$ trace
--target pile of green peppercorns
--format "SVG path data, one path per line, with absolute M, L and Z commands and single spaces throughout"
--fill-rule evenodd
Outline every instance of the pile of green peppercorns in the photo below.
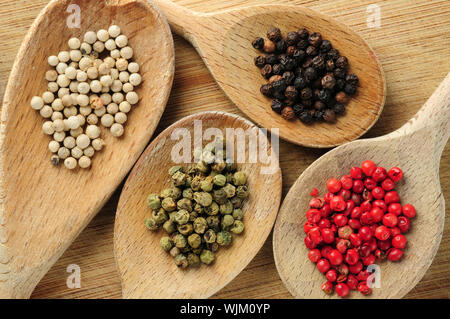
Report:
M 335 122 L 336 116 L 345 113 L 345 106 L 348 102 L 350 96 L 356 93 L 359 80 L 355 74 L 347 74 L 348 62 L 346 57 L 340 55 L 338 50 L 332 47 L 331 42 L 322 38 L 321 34 L 316 32 L 310 33 L 304 28 L 294 31 L 288 32 L 286 38 L 283 38 L 280 28 L 272 27 L 267 31 L 267 39 L 257 37 L 252 43 L 253 47 L 268 54 L 264 56 L 257 56 L 254 60 L 255 65 L 261 69 L 261 75 L 269 81 L 261 86 L 260 90 L 262 94 L 272 99 L 272 110 L 279 114 L 288 121 L 297 117 L 303 122 L 308 123 L 318 121 Z
M 203 150 L 199 150 L 200 158 L 198 163 L 190 164 L 185 171 L 181 166 L 174 166 L 168 170 L 172 181 L 172 187 L 165 189 L 159 194 L 152 194 L 148 196 L 147 202 L 152 211 L 152 217 L 145 220 L 145 226 L 150 230 L 155 231 L 162 227 L 169 236 L 161 237 L 160 246 L 173 257 L 176 265 L 181 268 L 193 267 L 198 266 L 202 263 L 209 265 L 215 260 L 215 252 L 222 246 L 229 246 L 232 241 L 232 234 L 241 234 L 244 230 L 242 205 L 244 201 L 249 195 L 246 173 L 236 170 L 236 164 L 225 162 L 225 152 L 216 149 L 214 143 L 209 143 Z

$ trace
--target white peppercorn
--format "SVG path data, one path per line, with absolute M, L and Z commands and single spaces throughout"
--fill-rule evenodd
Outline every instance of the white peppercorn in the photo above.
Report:
M 117 36 L 115 40 L 116 45 L 120 48 L 124 48 L 128 43 L 128 39 L 125 35 L 121 34 L 122 35 Z
M 78 162 L 78 165 L 82 168 L 87 168 L 91 166 L 91 159 L 89 157 L 82 155 L 84 156 L 81 156 Z
M 91 107 L 86 105 L 87 106 L 81 106 L 79 109 L 80 114 L 84 116 L 88 116 L 92 112 L 92 108 Z
M 141 82 L 142 79 L 140 74 L 136 73 L 132 73 L 134 74 L 131 74 L 129 78 L 129 82 L 134 86 L 138 86 Z
M 80 51 L 81 51 L 83 55 L 86 54 L 90 54 L 92 52 L 92 48 L 91 45 L 85 42 L 83 42 L 80 47 Z
M 55 70 L 48 70 L 45 75 L 45 79 L 49 82 L 53 82 L 56 81 L 58 74 Z
M 76 159 L 79 159 L 82 155 L 83 157 L 83 150 L 79 147 L 78 146 L 74 147 L 71 151 L 71 155 Z
M 115 49 L 111 51 L 110 54 L 113 59 L 117 59 L 121 57 L 120 52 L 120 51 L 121 50 Z
M 69 157 L 64 160 L 64 164 L 66 168 L 72 170 L 76 168 L 77 166 L 77 161 L 76 159 L 72 157 Z
M 72 38 L 68 40 L 68 45 L 70 49 L 75 50 L 80 48 L 81 43 L 79 39 L 75 37 Z
M 110 37 L 115 38 L 120 35 L 121 31 L 120 27 L 116 25 L 112 25 L 108 28 L 108 32 L 110 36 Z
M 110 68 L 108 64 L 106 63 L 101 63 L 98 67 L 98 74 L 102 75 L 106 75 L 110 73 Z
M 85 71 L 92 66 L 93 66 L 93 60 L 89 57 L 83 57 L 79 62 L 79 66 L 80 70 Z
M 114 103 L 109 103 L 111 104 L 108 104 L 106 109 L 108 113 L 112 115 L 116 114 L 119 110 L 119 108 L 118 104 Z
M 94 125 L 88 125 L 86 129 L 86 135 L 91 139 L 95 139 L 99 137 L 100 135 L 100 128 L 98 126 Z
M 64 95 L 61 100 L 62 100 L 62 103 L 64 107 L 68 107 L 73 105 L 73 101 L 71 96 L 69 95 Z
M 76 142 L 75 138 L 71 136 L 68 136 L 64 139 L 63 144 L 67 149 L 72 149 L 76 146 Z
M 91 125 L 96 125 L 98 123 L 98 119 L 97 115 L 93 114 L 89 114 L 89 116 L 87 118 L 87 123 Z
M 79 66 L 78 62 L 70 62 L 71 63 L 67 66 L 72 67 L 74 68 L 77 69 L 79 68 Z
M 62 114 L 60 113 L 61 114 L 61 118 L 59 119 L 54 119 L 53 121 L 53 125 L 54 129 L 56 132 L 60 132 L 64 131 L 64 121 L 62 119 Z M 54 112 L 55 115 L 58 112 Z
M 114 122 L 114 117 L 110 114 L 104 114 L 101 118 L 101 123 L 104 127 L 108 127 L 108 128 L 112 126 Z
M 97 37 L 96 33 L 92 31 L 89 31 L 85 33 L 84 37 L 84 41 L 89 44 L 94 44 L 96 42 L 97 38 Z
M 76 129 L 80 127 L 80 123 L 78 117 L 76 116 L 70 116 L 67 120 L 67 124 L 70 130 L 71 129 Z
M 135 73 L 139 72 L 139 64 L 135 62 L 130 62 L 128 66 L 128 71 L 131 73 Z
M 82 56 L 82 54 L 80 50 L 71 50 L 69 54 L 70 54 L 70 59 L 74 62 L 79 62 L 81 60 Z
M 85 94 L 89 93 L 90 89 L 90 87 L 89 83 L 85 82 L 80 82 L 77 89 L 80 94 Z
M 124 95 L 121 93 L 119 92 L 117 92 L 112 95 L 112 101 L 115 103 L 120 104 L 124 99 Z
M 103 42 L 107 41 L 109 39 L 109 35 L 108 31 L 104 29 L 99 29 L 101 30 L 97 31 L 97 39 Z
M 117 114 L 116 112 L 114 119 L 115 117 L 115 122 L 120 124 L 124 124 L 127 120 L 127 115 L 125 113 L 119 112 Z
M 54 94 L 51 92 L 47 91 L 42 94 L 43 103 L 44 102 L 46 104 L 51 104 L 54 100 Z
M 96 151 L 101 151 L 103 147 L 105 144 L 104 140 L 100 138 L 98 138 L 92 141 L 92 146 L 95 150 Z
M 100 41 L 96 41 L 93 45 L 93 48 L 96 52 L 100 53 L 104 51 L 105 47 L 104 43 Z
M 70 66 L 68 67 L 67 67 L 65 71 L 65 75 L 68 79 L 72 80 L 76 78 L 77 72 L 75 68 Z
M 69 119 L 69 117 L 77 115 L 78 111 L 76 107 L 74 106 L 70 106 L 65 108 L 64 107 L 63 113 L 67 119 L 68 117 Z
M 76 115 L 76 116 L 79 122 L 81 128 L 82 127 L 85 125 L 86 121 L 86 119 L 84 115 L 80 114 Z
M 104 107 L 99 108 L 94 110 L 95 115 L 99 117 L 103 116 L 106 112 L 106 108 Z
M 110 91 L 116 92 L 120 92 L 122 89 L 122 82 L 119 80 L 114 80 L 110 88 L 112 90 Z
M 119 80 L 123 83 L 125 83 L 129 81 L 130 74 L 126 71 L 121 71 L 119 74 Z
M 105 106 L 106 105 L 107 105 L 111 103 L 112 99 L 111 95 L 108 93 L 103 93 L 100 97 L 102 100 Z
M 48 63 L 49 65 L 54 67 L 57 66 L 60 61 L 59 60 L 57 56 L 56 56 L 53 55 L 48 57 Z
M 58 98 L 62 99 L 63 96 L 71 94 L 70 93 L 70 89 L 68 88 L 59 88 L 58 92 L 57 96 L 58 94 Z
M 80 128 L 70 130 L 70 135 L 75 138 L 76 138 L 82 134 L 83 134 L 83 129 L 82 127 L 78 127 Z
M 103 86 L 108 86 L 108 87 L 112 85 L 113 81 L 110 75 L 103 75 L 102 77 L 101 75 L 100 81 Z
M 133 92 L 128 92 L 126 95 L 126 100 L 132 105 L 137 104 L 139 100 L 138 94 L 136 92 L 132 91 Z
M 92 80 L 90 84 L 90 88 L 92 92 L 97 93 L 101 92 L 102 88 L 102 84 L 97 80 Z
M 126 93 L 130 92 L 134 90 L 134 86 L 130 83 L 124 83 L 122 87 L 122 91 L 125 93 Z
M 71 93 L 70 96 L 72 100 L 72 104 L 74 105 L 78 105 L 78 100 L 77 102 L 78 96 L 80 94 L 76 93 Z
M 63 119 L 63 114 L 61 112 L 55 111 L 54 111 L 51 117 L 52 121 L 61 120 Z
M 87 148 L 90 144 L 90 138 L 85 134 L 81 134 L 76 138 L 76 142 L 77 146 L 81 149 L 83 149 Z
M 60 62 L 68 62 L 70 59 L 70 55 L 68 51 L 62 51 L 58 53 L 58 58 Z
M 58 142 L 63 142 L 63 140 L 64 140 L 66 136 L 65 132 L 55 132 L 53 135 L 54 140 Z
M 111 133 L 114 137 L 119 137 L 123 135 L 124 131 L 123 125 L 118 123 L 114 123 L 111 127 L 110 129 Z
M 65 88 L 66 86 L 67 88 L 70 83 L 70 79 L 64 74 L 59 74 L 57 80 L 57 84 L 61 87 Z
M 44 102 L 43 98 L 38 96 L 33 96 L 35 97 L 32 97 L 30 104 L 33 109 L 36 110 L 41 110 L 43 108 L 44 104 Z
M 110 75 L 113 80 L 117 80 L 119 77 L 119 71 L 117 69 L 113 68 L 110 71 Z
M 66 69 L 69 66 L 66 63 L 62 62 L 61 62 L 56 66 L 56 70 L 58 74 L 64 74 Z
M 62 111 L 64 108 L 64 106 L 61 99 L 59 98 L 58 98 L 54 100 L 51 105 L 53 110 L 56 111 Z
M 105 42 L 105 48 L 110 51 L 114 50 L 115 48 L 116 50 L 116 44 L 114 40 L 112 39 L 110 39 Z
M 89 79 L 93 80 L 98 78 L 98 69 L 94 66 L 92 66 L 88 68 L 86 72 Z
M 55 131 L 52 121 L 47 121 L 43 123 L 42 129 L 45 134 L 49 135 L 53 135 Z
M 87 81 L 88 78 L 87 73 L 81 70 L 77 70 L 77 74 L 76 79 L 78 82 L 83 82 Z
M 128 62 L 127 60 L 123 58 L 120 58 L 116 60 L 116 67 L 118 71 L 123 71 L 127 70 L 128 66 Z
M 50 141 L 48 147 L 49 149 L 52 153 L 56 153 L 59 149 L 60 148 L 60 144 L 56 141 Z
M 55 82 L 49 82 L 47 86 L 47 87 L 49 91 L 54 93 L 58 91 L 59 87 L 57 83 Z
M 58 153 L 58 157 L 61 159 L 65 159 L 69 157 L 70 155 L 70 150 L 66 147 L 60 147 L 57 153 Z
M 130 102 L 124 101 L 119 104 L 119 110 L 124 113 L 128 113 L 131 109 L 131 104 L 129 103 Z
M 40 110 L 40 115 L 44 118 L 50 118 L 52 116 L 53 110 L 50 106 L 46 105 L 44 105 Z
M 131 59 L 133 56 L 133 49 L 131 47 L 127 46 L 125 47 L 123 47 L 120 51 L 120 55 L 125 59 Z
M 83 153 L 84 153 L 84 155 L 88 157 L 92 157 L 94 155 L 95 151 L 93 147 L 91 146 L 89 146 L 89 147 L 85 149 Z

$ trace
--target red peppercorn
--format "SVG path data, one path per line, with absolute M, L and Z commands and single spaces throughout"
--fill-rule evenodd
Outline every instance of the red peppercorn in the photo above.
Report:
M 381 184 L 382 188 L 386 191 L 389 191 L 394 189 L 395 185 L 394 180 L 393 182 L 390 178 L 386 178 Z
M 328 256 L 329 252 L 332 252 L 330 251 L 334 249 L 330 246 L 325 246 L 323 247 L 322 247 L 321 251 L 321 255 L 325 257 Z
M 375 199 L 379 200 L 383 199 L 383 198 L 385 194 L 385 192 L 382 187 L 376 186 L 378 187 L 376 187 L 372 190 L 372 194 Z
M 391 247 L 391 240 L 382 240 L 378 241 L 378 248 L 383 251 L 386 251 L 390 249 Z
M 346 225 L 348 220 L 343 214 L 338 214 L 334 216 L 333 220 L 337 227 L 341 227 Z
M 342 275 L 348 275 L 349 271 L 349 266 L 346 264 L 342 264 L 335 267 L 335 268 L 341 276 Z
M 322 218 L 317 225 L 318 225 L 318 227 L 322 229 L 325 228 L 329 228 L 331 227 L 331 223 L 330 220 L 326 219 L 327 218 Z
M 389 213 L 388 213 L 383 216 L 383 220 L 382 220 L 384 225 L 388 227 L 395 227 L 397 225 L 398 221 L 397 216 L 393 214 Z
M 403 254 L 403 251 L 397 248 L 392 248 L 388 253 L 388 259 L 391 261 L 398 261 L 402 258 Z
M 388 175 L 387 174 L 386 169 L 382 167 L 376 167 L 372 175 L 372 177 L 376 182 L 380 182 L 386 179 Z
M 358 252 L 357 249 L 349 249 L 346 254 L 345 258 L 345 262 L 349 265 L 351 266 L 356 264 L 359 261 L 360 257 Z
M 376 199 L 378 200 L 373 201 L 373 204 L 372 202 L 373 207 L 377 207 L 381 209 L 383 212 L 384 214 L 387 210 L 387 206 L 386 203 L 382 200 Z
M 355 180 L 353 183 L 352 189 L 353 191 L 354 192 L 359 194 L 360 193 L 364 190 L 364 182 L 361 180 Z
M 336 270 L 332 269 L 328 270 L 330 271 L 327 271 L 326 275 L 325 275 L 328 281 L 331 282 L 335 282 L 337 279 L 338 275 Z
M 316 248 L 317 244 L 308 236 L 306 236 L 304 240 L 305 245 L 308 249 L 312 249 Z
M 377 188 L 377 182 L 373 179 L 369 177 L 365 179 L 364 184 L 367 189 L 367 190 L 372 191 L 376 186 Z
M 353 179 L 357 180 L 361 180 L 363 177 L 363 172 L 361 168 L 357 167 L 352 167 L 350 170 L 350 174 Z
M 308 233 L 308 237 L 310 237 L 314 243 L 318 245 L 318 244 L 322 243 L 323 240 L 320 229 L 319 227 L 313 227 Z
M 386 258 L 386 256 L 385 252 L 379 249 L 378 249 L 376 250 L 375 250 L 374 254 L 376 258 L 382 260 Z
M 362 196 L 358 194 L 354 193 L 352 193 L 351 198 L 351 202 L 352 200 L 354 204 L 358 206 L 359 206 L 362 201 Z
M 323 228 L 322 230 L 321 228 L 321 233 L 323 241 L 324 242 L 328 244 L 333 243 L 335 238 L 335 235 L 333 231 L 330 230 L 332 229 L 327 228 Z
M 327 192 L 324 197 L 324 201 L 328 204 L 332 201 L 331 200 L 334 196 L 334 194 L 330 192 Z
M 318 270 L 322 273 L 326 273 L 330 268 L 330 264 L 327 259 L 322 258 L 317 262 L 317 266 Z
M 370 295 L 372 291 L 372 289 L 368 286 L 366 282 L 361 282 L 358 284 L 358 288 L 357 288 L 360 293 L 364 295 Z
M 313 249 L 308 252 L 308 258 L 314 263 L 318 262 L 319 261 L 321 257 L 321 253 L 320 253 L 319 249 Z
M 312 223 L 318 223 L 322 217 L 320 211 L 317 209 L 316 209 L 312 208 L 314 209 L 309 209 L 306 213 L 307 220 Z
M 402 178 L 403 174 L 403 173 L 401 169 L 397 167 L 392 167 L 388 172 L 388 176 L 395 182 L 397 182 Z
M 366 267 L 367 266 L 374 264 L 376 260 L 376 257 L 372 254 L 369 255 L 369 256 L 362 258 L 363 263 Z
M 322 208 L 324 204 L 324 200 L 320 198 L 317 197 L 312 199 L 311 200 L 309 203 L 310 208 L 313 208 L 318 209 Z
M 313 189 L 310 194 L 310 196 L 314 197 L 318 196 L 319 192 L 318 192 L 317 188 L 313 188 Z
M 395 191 L 390 191 L 385 194 L 384 199 L 386 203 L 387 204 L 396 203 L 400 202 L 400 199 L 398 193 Z
M 368 212 L 372 209 L 372 205 L 370 201 L 369 200 L 365 200 L 365 201 L 361 203 L 360 208 L 362 212 Z
M 333 211 L 344 211 L 346 208 L 346 203 L 342 197 L 340 196 L 335 196 L 331 199 L 330 204 L 330 206 Z
M 390 237 L 390 233 L 389 229 L 385 226 L 378 226 L 375 231 L 375 237 L 380 240 L 386 240 Z
M 392 238 L 393 237 L 397 235 L 401 234 L 401 230 L 398 227 L 394 227 L 390 229 L 391 233 Z
M 336 178 L 332 178 L 328 180 L 326 184 L 328 191 L 332 193 L 338 193 L 342 186 L 341 182 L 337 179 Z
M 416 211 L 414 206 L 410 204 L 405 204 L 402 209 L 403 215 L 409 218 L 414 218 L 416 215 Z
M 338 193 L 339 197 L 340 196 L 346 201 L 350 199 L 351 195 L 352 194 L 350 190 L 345 189 L 341 189 Z
M 354 246 L 352 247 L 357 247 L 361 246 L 362 242 L 361 238 L 360 238 L 359 234 L 352 233 L 351 235 L 350 233 L 349 239 L 351 243 Z
M 374 206 L 370 212 L 371 218 L 372 216 L 372 221 L 375 223 L 377 223 L 381 221 L 383 217 L 383 211 L 379 208 Z
M 346 203 L 346 208 L 343 214 L 347 217 L 347 215 L 348 217 L 355 206 L 354 202 L 350 200 L 347 200 Z
M 329 295 L 333 293 L 333 284 L 330 282 L 329 281 L 325 282 L 325 283 L 321 285 L 321 288 L 324 292 L 325 293 Z
M 363 267 L 363 266 L 362 262 L 358 261 L 356 264 L 349 266 L 349 271 L 353 274 L 358 274 L 362 271 Z
M 372 176 L 376 168 L 376 166 L 374 162 L 370 160 L 367 160 L 362 163 L 361 168 L 365 175 L 368 176 Z
M 368 225 L 372 223 L 373 223 L 373 218 L 371 214 L 369 213 L 371 212 L 366 212 L 361 215 L 360 221 L 362 225 Z
M 402 212 L 402 207 L 400 203 L 393 203 L 388 206 L 388 212 L 393 214 L 397 216 L 399 216 Z
M 346 284 L 341 282 L 342 283 L 338 283 L 335 287 L 335 290 L 337 294 L 341 297 L 346 297 L 349 293 L 349 288 Z
M 340 253 L 344 254 L 349 247 L 350 247 L 350 241 L 345 239 L 339 239 L 336 245 L 336 248 Z
M 409 230 L 410 226 L 410 221 L 407 217 L 401 216 L 399 217 L 398 218 L 398 223 L 397 225 L 401 232 L 401 233 L 405 233 Z
M 372 231 L 371 230 L 368 226 L 364 226 L 360 228 L 358 234 L 362 240 L 367 242 L 368 241 L 372 239 L 373 235 Z
M 359 220 L 357 219 L 349 219 L 348 224 L 352 229 L 356 230 L 360 228 L 361 228 L 361 224 Z
M 327 257 L 331 264 L 331 265 L 335 266 L 340 265 L 343 261 L 343 257 L 341 253 L 337 250 L 335 249 L 331 251 L 330 252 Z
M 368 270 L 363 270 L 365 271 L 360 271 L 357 275 L 357 279 L 360 281 L 367 282 L 367 280 L 371 274 Z
M 352 290 L 356 290 L 358 285 L 358 281 L 356 277 L 357 276 L 352 275 L 348 275 L 346 285 Z
M 328 217 L 331 213 L 332 212 L 331 208 L 329 204 L 325 204 L 320 210 L 321 216 L 324 218 Z
M 377 239 L 374 237 L 372 237 L 370 241 L 367 242 L 367 243 L 369 246 L 371 252 L 375 251 L 377 248 Z
M 362 194 L 363 200 L 367 201 L 371 201 L 373 200 L 373 196 L 370 190 L 369 190 L 365 188 L 366 189 L 364 189 Z
M 396 248 L 401 249 L 405 248 L 407 241 L 406 237 L 404 235 L 400 234 L 393 237 L 392 242 L 392 246 Z
M 353 229 L 348 225 L 346 225 L 344 226 L 339 228 L 338 230 L 338 234 L 339 238 L 345 239 L 349 239 L 350 235 L 353 233 Z
M 344 175 L 340 180 L 341 184 L 343 189 L 349 190 L 352 189 L 353 185 L 353 180 L 351 176 L 349 175 Z
M 348 275 L 342 274 L 340 274 L 337 279 L 336 281 L 339 283 L 344 282 L 346 282 L 348 277 Z
M 351 218 L 354 219 L 359 219 L 361 217 L 362 211 L 360 207 L 356 207 L 352 210 L 351 214 Z
M 313 228 L 317 226 L 315 223 L 307 222 L 304 225 L 304 231 L 306 234 Z

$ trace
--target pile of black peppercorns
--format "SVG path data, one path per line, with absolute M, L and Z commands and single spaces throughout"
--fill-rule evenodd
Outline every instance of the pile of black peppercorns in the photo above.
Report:
M 267 79 L 268 83 L 262 85 L 260 90 L 263 95 L 272 98 L 272 110 L 280 114 L 284 119 L 289 120 L 298 117 L 302 122 L 307 123 L 324 120 L 328 122 L 334 122 L 337 115 L 343 114 L 350 97 L 356 93 L 359 79 L 355 74 L 347 74 L 348 61 L 346 57 L 340 55 L 338 50 L 334 49 L 330 41 L 322 39 L 321 33 L 310 33 L 302 27 L 297 31 L 288 32 L 285 39 L 283 39 L 280 29 L 272 26 L 268 31 L 266 40 L 259 37 L 252 42 L 253 47 L 268 54 L 264 56 L 257 56 L 254 60 L 256 66 L 261 69 L 262 76 Z

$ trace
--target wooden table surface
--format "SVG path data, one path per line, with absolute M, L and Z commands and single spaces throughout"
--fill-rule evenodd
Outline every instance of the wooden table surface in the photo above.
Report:
M 365 1 L 337 0 L 278 0 L 279 3 L 300 4 L 332 16 L 360 32 L 374 49 L 380 60 L 385 72 L 387 83 L 387 101 L 383 112 L 378 122 L 364 137 L 373 137 L 388 133 L 398 128 L 414 115 L 450 70 L 450 4 L 448 0 L 433 1 L 427 0 Z M 106 205 L 42 280 L 33 293 L 32 298 L 121 298 L 120 279 L 115 269 L 113 249 L 113 227 L 115 211 L 120 191 L 120 187 Z M 195 51 L 185 40 L 175 35 L 176 71 L 173 90 L 165 112 L 154 137 L 169 125 L 183 117 L 203 110 L 220 110 L 242 115 L 225 96 L 218 87 Z M 272 236 L 269 236 L 263 248 L 241 274 L 213 297 L 218 298 L 291 298 L 290 294 L 283 285 L 275 268 L 272 250 Z M 2 50 L 0 61 L 0 96 L 3 96 L 12 64 L 21 42 L 29 27 L 41 9 L 47 4 L 48 0 L 0 0 L 0 46 Z M 447 218 L 440 248 L 432 265 L 420 283 L 408 294 L 407 298 L 450 298 L 450 222 Z M 283 195 L 285 195 L 302 171 L 326 151 L 300 147 L 284 142 L 280 142 L 280 161 L 283 177 Z M 191 9 L 208 12 L 245 5 L 275 2 L 262 0 L 241 1 L 237 0 L 175 0 Z M 450 198 L 450 144 L 446 146 L 441 160 L 440 179 L 444 196 L 449 203 Z M 66 267 L 75 263 L 81 268 L 81 288 L 68 289 L 66 283 L 68 275 Z M 368 28 L 368 5 L 374 3 L 380 7 L 381 28 Z M 450 203 L 446 210 L 450 212 Z

